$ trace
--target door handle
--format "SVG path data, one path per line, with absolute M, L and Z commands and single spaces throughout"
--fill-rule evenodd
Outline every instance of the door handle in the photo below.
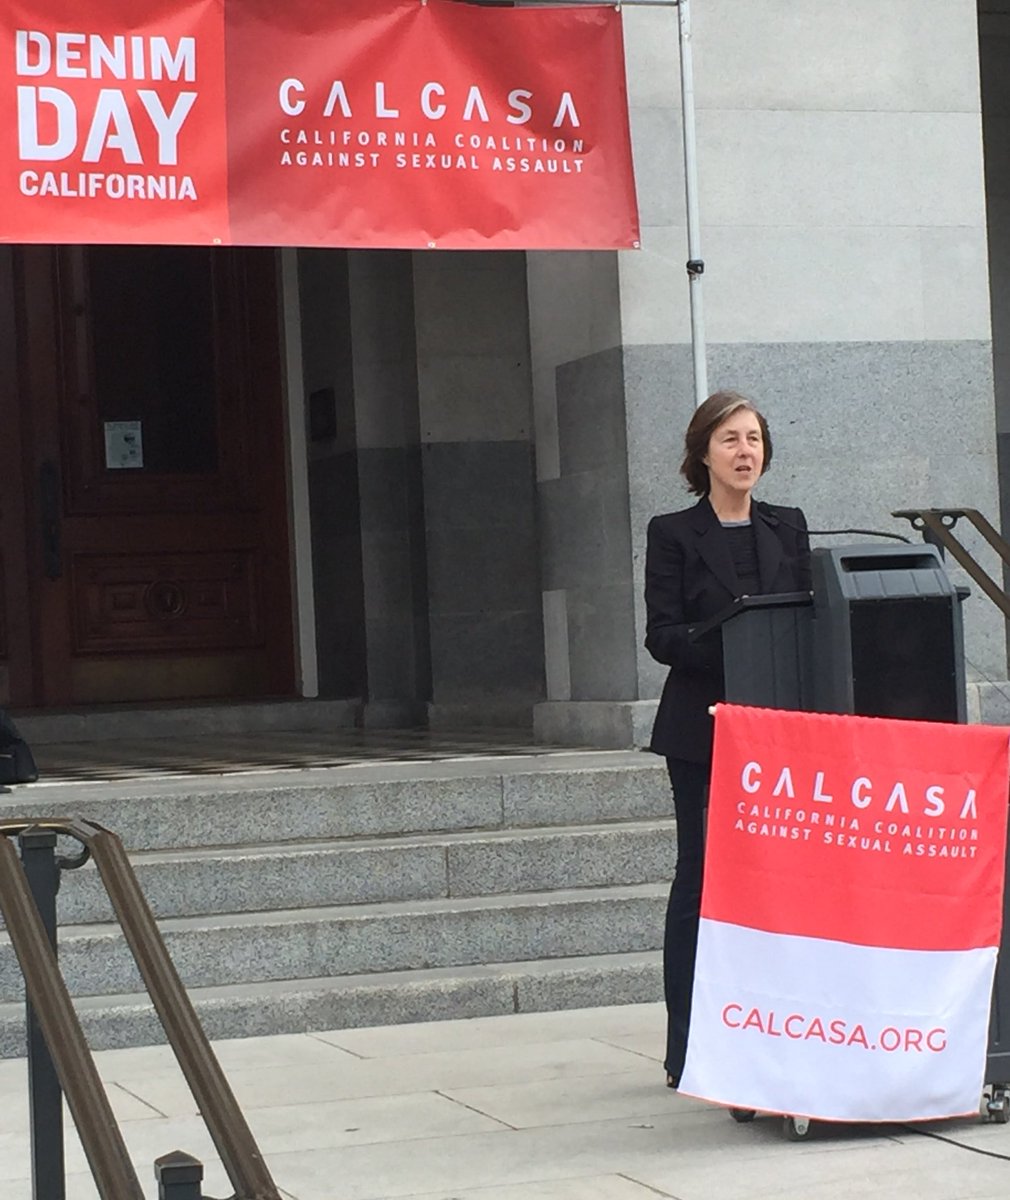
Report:
M 61 503 L 59 470 L 52 460 L 42 463 L 39 474 L 40 504 L 42 527 L 43 566 L 46 578 L 57 581 L 62 575 L 61 534 Z

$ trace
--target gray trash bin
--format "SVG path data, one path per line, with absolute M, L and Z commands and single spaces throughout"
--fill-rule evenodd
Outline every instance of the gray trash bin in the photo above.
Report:
M 815 707 L 817 711 L 964 723 L 966 714 L 961 596 L 949 577 L 937 549 L 931 545 L 890 547 L 873 544 L 818 549 L 813 552 Z

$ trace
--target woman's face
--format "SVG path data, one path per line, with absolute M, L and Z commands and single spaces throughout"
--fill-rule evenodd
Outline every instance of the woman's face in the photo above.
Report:
M 761 428 L 757 415 L 750 409 L 738 409 L 717 426 L 710 436 L 707 454 L 703 460 L 709 471 L 710 491 L 716 495 L 731 493 L 749 492 L 761 475 L 764 459 L 764 448 Z

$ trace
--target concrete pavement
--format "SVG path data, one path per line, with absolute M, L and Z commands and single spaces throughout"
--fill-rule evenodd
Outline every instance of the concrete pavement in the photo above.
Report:
M 724 1111 L 665 1090 L 660 1062 L 662 1007 L 650 1004 L 217 1042 L 214 1046 L 282 1193 L 291 1200 L 781 1200 L 890 1200 L 908 1195 L 920 1200 L 1000 1200 L 1010 1191 L 1010 1162 L 992 1155 L 1010 1156 L 1010 1127 L 961 1120 L 924 1127 L 961 1145 L 938 1141 L 901 1127 L 814 1126 L 806 1142 L 787 1142 L 779 1119 L 760 1117 L 748 1126 L 735 1124 Z M 221 1197 L 233 1194 L 169 1050 L 163 1046 L 101 1052 L 95 1056 L 143 1184 L 154 1198 L 153 1159 L 181 1148 L 206 1163 L 205 1195 Z M 0 1061 L 0 1198 L 30 1199 L 26 1070 L 24 1060 Z M 97 1195 L 72 1128 L 67 1136 L 68 1200 L 93 1200 Z

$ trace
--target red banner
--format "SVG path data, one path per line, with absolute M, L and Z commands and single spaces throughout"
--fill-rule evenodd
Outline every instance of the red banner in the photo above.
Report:
M 625 248 L 637 246 L 639 234 L 629 136 L 621 18 L 612 6 L 520 9 L 479 7 L 449 0 L 108 0 L 6 0 L 0 22 L 0 239 L 9 242 L 232 244 L 421 248 Z
M 683 1090 L 737 1107 L 840 1120 L 908 1120 L 977 1112 L 982 1088 L 990 998 L 1002 917 L 1008 794 L 1008 733 L 1007 729 L 718 706 L 695 986 Z

